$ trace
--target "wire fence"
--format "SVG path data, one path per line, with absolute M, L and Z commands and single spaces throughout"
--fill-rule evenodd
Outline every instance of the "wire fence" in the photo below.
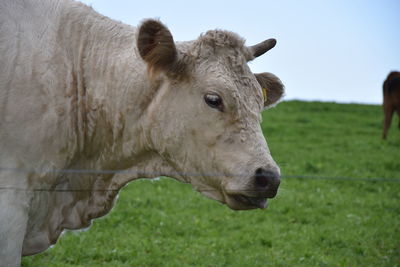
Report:
M 338 177 L 326 176 L 306 175 L 283 175 L 280 177 L 287 179 L 311 179 L 328 180 L 332 180 L 353 181 L 358 181 L 379 182 L 387 182 L 400 183 L 400 178 L 395 178 L 375 177 L 368 178 L 366 177 Z
M 138 172 L 130 170 L 99 170 L 77 169 L 64 169 L 56 170 L 32 169 L 4 168 L 0 167 L 0 172 L 36 174 L 42 175 L 51 174 L 58 174 L 60 175 L 64 174 L 75 175 L 111 175 L 122 174 L 137 177 L 151 177 L 155 178 L 162 177 L 225 177 L 249 177 L 248 175 L 240 174 L 229 175 L 221 173 L 181 173 L 177 172 L 171 173 L 143 172 Z M 346 181 L 355 182 L 359 181 L 370 182 L 400 183 L 400 178 L 372 177 L 344 177 L 346 176 L 339 177 L 329 176 L 307 175 L 281 175 L 281 179 L 327 180 Z M 119 191 L 119 189 L 87 189 L 83 188 L 77 189 L 60 189 L 56 188 L 48 189 L 35 188 L 27 189 L 15 187 L 2 186 L 0 190 L 32 191 L 74 192 L 95 191 Z M 211 191 L 213 190 L 208 188 L 201 191 Z

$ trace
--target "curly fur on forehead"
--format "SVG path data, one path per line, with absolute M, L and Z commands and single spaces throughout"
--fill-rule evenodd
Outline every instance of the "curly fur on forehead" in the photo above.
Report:
M 239 36 L 235 33 L 223 30 L 211 30 L 206 32 L 206 33 L 201 35 L 198 41 L 211 47 L 230 47 L 234 49 L 242 49 L 244 45 L 245 41 L 244 39 Z
M 212 55 L 219 56 L 222 54 L 227 54 L 232 53 L 236 55 L 241 54 L 246 58 L 250 57 L 250 52 L 245 45 L 245 39 L 244 39 L 235 33 L 229 31 L 223 30 L 211 30 L 203 34 L 195 41 L 194 50 L 196 50 L 198 56 L 203 57 L 209 57 Z

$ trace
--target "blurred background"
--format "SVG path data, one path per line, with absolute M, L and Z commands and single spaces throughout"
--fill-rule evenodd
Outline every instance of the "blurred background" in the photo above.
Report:
M 277 46 L 267 54 L 250 63 L 253 72 L 272 72 L 282 79 L 286 87 L 286 100 L 327 101 L 346 103 L 380 104 L 382 100 L 382 84 L 390 70 L 400 70 L 400 15 L 399 17 L 400 1 L 396 0 L 370 1 L 359 0 L 349 1 L 345 0 L 331 1 L 308 0 L 302 1 L 289 0 L 277 1 L 223 1 L 207 0 L 199 1 L 157 0 L 140 2 L 123 0 L 82 0 L 97 11 L 113 19 L 136 26 L 145 18 L 158 18 L 168 26 L 177 42 L 195 39 L 202 33 L 212 29 L 226 29 L 237 33 L 247 40 L 246 44 L 251 45 L 272 37 L 278 40 Z

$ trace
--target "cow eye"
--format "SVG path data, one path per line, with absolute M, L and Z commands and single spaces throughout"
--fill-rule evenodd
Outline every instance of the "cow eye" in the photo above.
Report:
M 219 109 L 217 110 L 223 111 L 223 103 L 222 99 L 218 94 L 212 93 L 208 93 L 204 95 L 204 99 L 207 104 L 208 105 L 212 108 Z

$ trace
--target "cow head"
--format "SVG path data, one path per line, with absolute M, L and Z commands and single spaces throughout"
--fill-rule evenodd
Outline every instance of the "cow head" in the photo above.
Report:
M 244 46 L 244 40 L 233 33 L 219 30 L 207 32 L 194 41 L 175 44 L 169 30 L 157 20 L 147 20 L 138 29 L 137 44 L 140 55 L 147 64 L 149 76 L 157 91 L 148 109 L 148 138 L 151 149 L 157 152 L 177 173 L 170 175 L 181 181 L 189 182 L 199 191 L 205 195 L 226 204 L 233 209 L 266 208 L 266 199 L 276 195 L 280 181 L 280 170 L 271 156 L 260 125 L 261 119 L 261 111 L 277 103 L 283 93 L 283 85 L 277 77 L 270 73 L 253 74 L 246 63 L 274 47 L 276 42 L 273 38 L 252 47 Z

